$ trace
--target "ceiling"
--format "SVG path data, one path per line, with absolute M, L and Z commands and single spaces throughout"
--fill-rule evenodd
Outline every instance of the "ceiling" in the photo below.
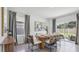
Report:
M 45 18 L 53 18 L 61 16 L 72 13 L 77 12 L 78 12 L 79 8 L 77 7 L 8 7 L 8 9 L 18 12 L 24 13 L 30 15 L 35 15 Z

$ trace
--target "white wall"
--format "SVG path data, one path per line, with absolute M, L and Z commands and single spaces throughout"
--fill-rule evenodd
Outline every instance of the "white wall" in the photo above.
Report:
M 35 27 L 34 22 L 35 24 L 35 20 L 36 21 L 47 23 L 46 19 L 45 19 L 38 16 L 32 15 L 30 17 L 30 34 L 36 35 L 34 34 L 36 33 L 34 29 Z
M 48 33 L 51 34 L 52 34 L 52 29 L 53 31 L 52 26 L 53 26 L 52 23 L 52 19 L 47 19 L 48 27 Z

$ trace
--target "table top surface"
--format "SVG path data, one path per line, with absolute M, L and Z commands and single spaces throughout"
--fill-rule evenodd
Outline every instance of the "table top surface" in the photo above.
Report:
M 8 37 L 1 36 L 0 39 L 0 44 L 7 44 L 16 42 L 14 38 L 10 36 Z
M 11 36 L 7 37 L 6 37 L 3 42 L 3 44 L 8 44 L 16 42 L 15 41 L 15 39 Z
M 44 41 L 49 39 L 49 36 L 38 36 L 38 38 L 40 41 Z

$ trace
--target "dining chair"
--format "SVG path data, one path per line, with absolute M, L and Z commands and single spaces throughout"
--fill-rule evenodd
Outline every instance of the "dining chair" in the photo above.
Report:
M 33 35 L 29 35 L 28 40 L 29 44 L 28 48 L 30 45 L 31 51 L 34 51 L 36 49 L 41 50 L 39 48 L 39 44 L 42 42 L 37 39 L 39 38 L 35 38 L 37 37 Z
M 51 50 L 56 48 L 57 50 L 57 41 L 55 37 L 53 36 L 51 36 L 45 43 L 46 48 L 48 48 L 51 53 L 53 51 Z

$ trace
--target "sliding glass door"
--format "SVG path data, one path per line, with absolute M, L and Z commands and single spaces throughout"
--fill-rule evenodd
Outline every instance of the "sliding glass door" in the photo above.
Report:
M 57 28 L 56 31 L 64 35 L 64 37 L 70 40 L 75 41 L 76 39 L 76 24 L 77 20 L 75 18 L 74 20 L 72 16 L 72 18 L 66 17 L 68 19 L 62 19 L 62 18 L 57 20 L 56 23 Z

